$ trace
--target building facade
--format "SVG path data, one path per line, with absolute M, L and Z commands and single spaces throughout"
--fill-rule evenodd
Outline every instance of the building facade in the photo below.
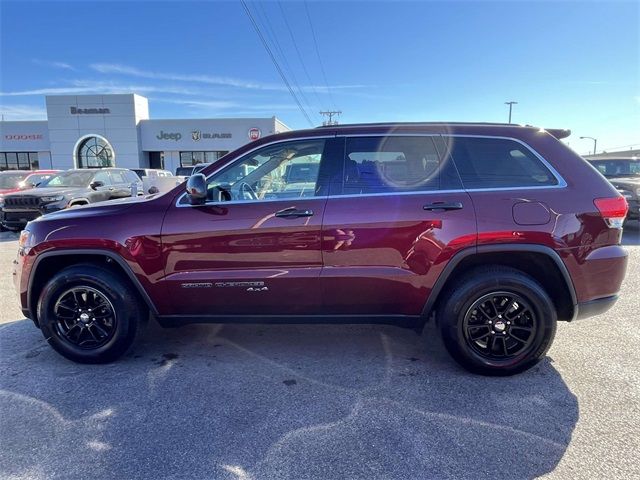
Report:
M 23 169 L 47 169 L 94 168 L 113 166 L 128 168 L 160 168 L 175 172 L 178 167 L 214 161 L 226 153 L 261 137 L 290 130 L 286 125 L 276 118 L 236 118 L 153 120 L 149 118 L 148 99 L 135 94 L 46 96 L 47 121 L 0 121 L 0 170 Z

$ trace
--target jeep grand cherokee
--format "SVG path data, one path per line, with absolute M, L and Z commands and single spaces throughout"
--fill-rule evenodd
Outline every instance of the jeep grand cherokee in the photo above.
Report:
M 224 157 L 169 193 L 53 213 L 29 223 L 20 239 L 15 278 L 23 313 L 34 321 L 54 349 L 71 360 L 92 363 L 113 361 L 130 347 L 149 312 L 165 327 L 194 322 L 382 322 L 415 327 L 434 317 L 447 349 L 456 361 L 474 373 L 505 375 L 523 371 L 542 359 L 553 341 L 557 321 L 571 321 L 602 313 L 615 303 L 626 270 L 627 252 L 619 245 L 627 202 L 599 173 L 559 140 L 568 131 L 494 124 L 421 124 L 342 125 L 278 134 L 253 142 Z

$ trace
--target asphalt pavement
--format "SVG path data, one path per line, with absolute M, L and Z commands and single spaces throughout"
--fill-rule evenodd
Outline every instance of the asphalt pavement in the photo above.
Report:
M 555 479 L 640 478 L 640 235 L 635 221 L 624 232 L 631 258 L 620 301 L 608 314 L 571 324 L 561 323 L 548 357 L 534 369 L 510 378 L 476 377 L 451 362 L 432 326 L 422 334 L 389 326 L 240 326 L 196 325 L 166 331 L 151 324 L 134 350 L 118 363 L 102 366 L 78 365 L 66 360 L 50 349 L 38 329 L 21 316 L 11 280 L 11 265 L 16 249 L 16 235 L 0 232 L 0 479 L 340 479 L 445 479 L 524 479 L 542 476 Z

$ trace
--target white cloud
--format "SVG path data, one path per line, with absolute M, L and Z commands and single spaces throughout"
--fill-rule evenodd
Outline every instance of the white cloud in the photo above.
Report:
M 286 87 L 280 84 L 266 83 L 229 77 L 204 74 L 188 74 L 148 71 L 129 66 L 117 64 L 97 63 L 90 65 L 90 68 L 100 73 L 107 74 L 116 74 L 150 79 L 209 84 L 223 86 L 228 86 L 247 89 L 281 91 L 286 91 Z M 321 93 L 327 93 L 327 87 L 318 85 L 305 85 L 300 88 L 306 92 L 315 90 Z M 371 87 L 368 85 L 333 85 L 329 89 L 354 89 Z
M 40 66 L 49 67 L 68 70 L 76 70 L 73 66 L 65 62 L 36 59 L 32 59 L 33 63 Z
M 73 80 L 70 86 L 37 88 L 33 89 L 4 92 L 0 92 L 0 96 L 10 97 L 29 96 L 52 95 L 102 94 L 127 93 L 138 93 L 142 94 L 155 93 L 163 93 L 185 95 L 193 95 L 202 93 L 200 90 L 186 87 L 176 86 L 157 86 L 126 84 L 121 84 L 110 82 L 98 82 L 90 80 Z
M 33 120 L 46 120 L 46 108 L 27 105 L 0 105 L 0 113 L 5 120 L 10 121 Z

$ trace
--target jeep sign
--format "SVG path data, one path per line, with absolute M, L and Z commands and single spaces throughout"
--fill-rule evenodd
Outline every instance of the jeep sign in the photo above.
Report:
M 161 132 L 155 137 L 159 140 L 170 140 L 179 141 L 182 137 L 181 133 L 176 132 L 170 133 L 165 132 L 161 130 Z

